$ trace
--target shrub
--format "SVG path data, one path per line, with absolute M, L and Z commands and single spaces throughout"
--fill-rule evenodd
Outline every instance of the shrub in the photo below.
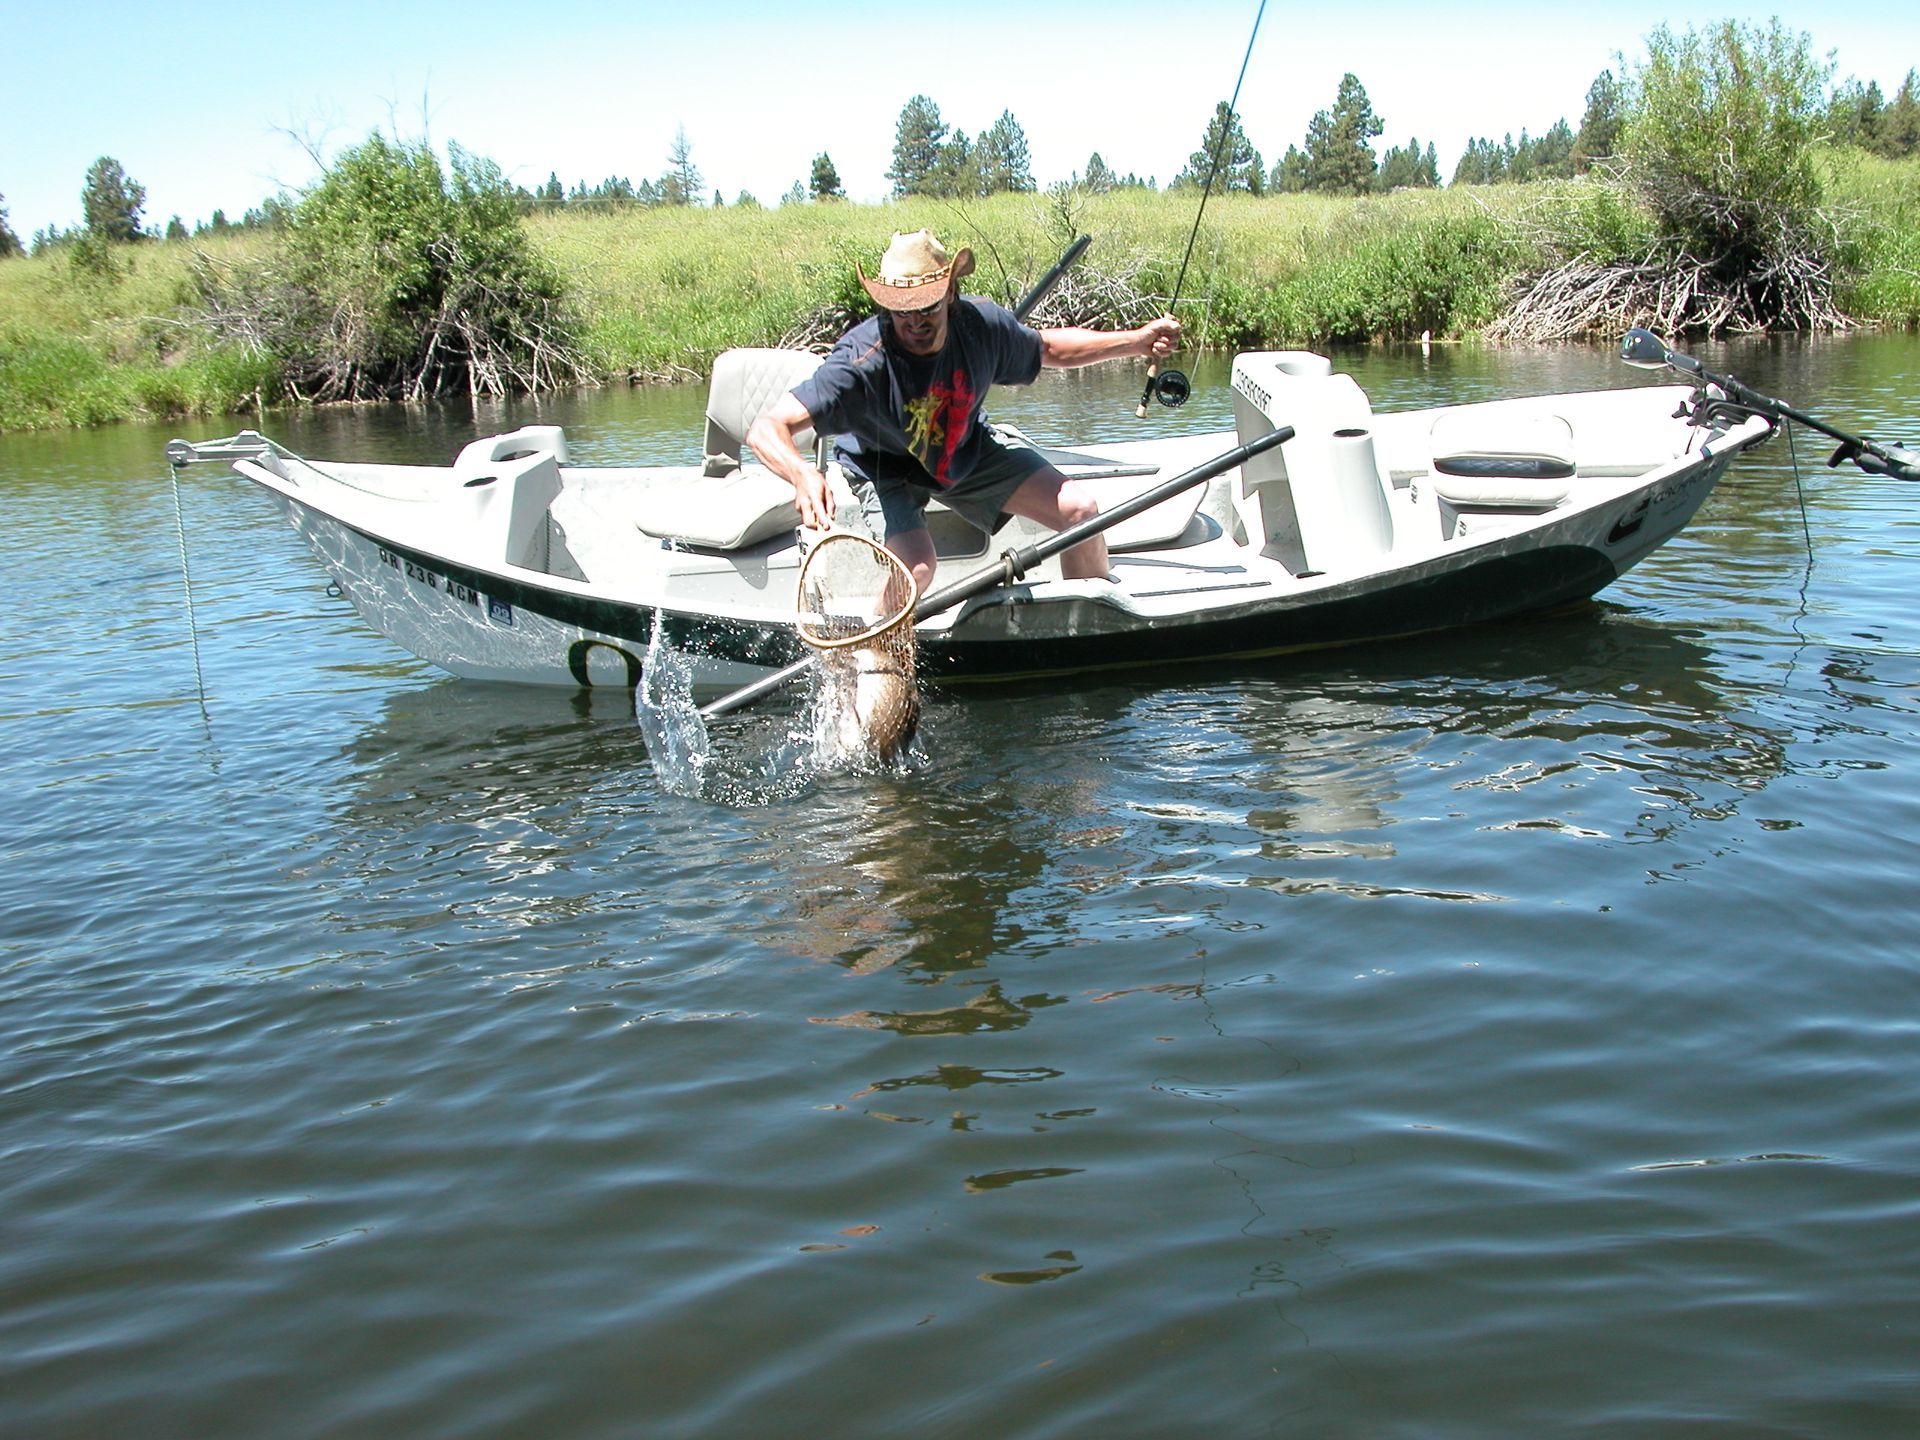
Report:
M 1785 31 L 1776 20 L 1763 30 L 1728 21 L 1678 37 L 1662 25 L 1648 37 L 1648 57 L 1628 76 L 1620 160 L 1596 168 L 1599 179 L 1548 236 L 1556 260 L 1534 278 L 1496 329 L 1511 339 L 1552 339 L 1641 321 L 1669 331 L 1808 329 L 1846 323 L 1832 296 L 1838 226 L 1823 208 L 1823 187 L 1813 155 L 1830 67 L 1813 59 L 1808 36 Z
M 294 394 L 314 399 L 421 399 L 450 392 L 497 396 L 592 380 L 578 349 L 559 272 L 534 250 L 521 226 L 515 194 L 495 165 L 453 147 L 445 170 L 427 144 L 393 142 L 378 134 L 341 155 L 286 216 L 276 244 L 263 262 L 233 271 L 202 270 L 205 311 L 224 335 L 278 356 Z

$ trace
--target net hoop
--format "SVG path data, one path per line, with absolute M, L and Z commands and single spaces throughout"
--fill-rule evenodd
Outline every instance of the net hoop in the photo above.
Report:
M 834 529 L 808 549 L 799 574 L 796 595 L 796 629 L 801 640 L 813 649 L 827 651 L 870 645 L 906 627 L 910 636 L 917 596 L 912 573 L 894 553 L 862 533 Z M 849 633 L 844 627 L 857 617 L 846 615 L 827 615 L 809 606 L 807 598 L 819 574 L 830 574 L 833 567 L 851 564 L 878 568 L 891 573 L 882 593 L 897 593 L 905 598 L 894 610 L 869 620 Z M 863 547 L 866 553 L 854 554 L 856 547 Z M 822 627 L 831 622 L 831 630 Z

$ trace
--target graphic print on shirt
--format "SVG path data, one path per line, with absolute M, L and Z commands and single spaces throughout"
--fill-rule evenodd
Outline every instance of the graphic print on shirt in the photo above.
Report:
M 910 451 L 932 477 L 943 486 L 951 483 L 950 468 L 951 457 L 966 437 L 976 397 L 964 370 L 955 368 L 947 382 L 935 381 L 926 394 L 906 403 L 905 432 Z

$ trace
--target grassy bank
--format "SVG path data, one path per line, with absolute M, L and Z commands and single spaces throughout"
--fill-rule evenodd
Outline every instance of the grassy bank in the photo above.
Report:
M 879 206 L 809 205 L 767 210 L 638 210 L 599 216 L 557 215 L 532 222 L 534 243 L 573 281 L 586 322 L 585 343 L 602 373 L 645 379 L 698 375 L 725 347 L 774 343 L 810 314 L 837 306 L 862 309 L 854 262 L 872 264 L 891 231 L 931 227 L 952 245 L 970 245 L 979 264 L 969 289 L 1012 303 L 1045 271 L 1077 231 L 1096 240 L 1063 297 L 1103 313 L 1071 315 L 1098 323 L 1125 323 L 1172 293 L 1194 218 L 1194 198 L 1126 191 L 1084 198 L 1063 210 L 1045 197 L 1004 195 L 960 205 L 926 199 Z M 1526 256 L 1504 216 L 1516 203 L 1509 189 L 1474 192 L 1410 191 L 1370 199 L 1214 197 L 1181 292 L 1181 313 L 1196 344 L 1222 346 L 1470 333 L 1494 314 L 1506 277 Z
M 566 279 L 589 368 L 609 382 L 698 378 L 724 348 L 781 343 L 811 319 L 831 329 L 836 316 L 865 309 L 852 266 L 874 261 L 891 231 L 930 227 L 953 244 L 971 245 L 980 263 L 969 288 L 1011 302 L 1045 271 L 1074 232 L 1096 241 L 1046 319 L 1126 324 L 1160 307 L 1172 291 L 1195 215 L 1193 195 L 1125 191 L 1062 202 L 1046 196 L 1002 196 L 964 203 L 924 200 L 873 206 L 814 204 L 765 209 L 689 208 L 539 214 L 525 222 L 533 245 Z M 1181 291 L 1181 316 L 1195 345 L 1225 348 L 1417 337 L 1470 338 L 1497 316 L 1514 278 L 1540 262 L 1532 241 L 1544 219 L 1574 203 L 1564 184 L 1415 190 L 1368 198 L 1214 196 Z M 255 410 L 282 402 L 275 359 L 232 339 L 215 343 L 199 321 L 195 265 L 238 266 L 272 239 L 257 232 L 120 248 L 104 270 L 86 270 L 66 251 L 0 261 L 0 431 Z M 1840 304 L 1862 320 L 1920 324 L 1920 163 L 1878 161 L 1851 152 L 1828 161 L 1829 199 L 1844 225 Z
M 218 414 L 258 406 L 273 390 L 275 367 L 268 356 L 206 346 L 193 319 L 192 250 L 183 242 L 118 247 L 103 271 L 75 264 L 67 251 L 0 261 L 0 431 L 95 424 L 131 418 Z M 213 248 L 231 253 L 260 241 L 236 236 L 217 239 Z

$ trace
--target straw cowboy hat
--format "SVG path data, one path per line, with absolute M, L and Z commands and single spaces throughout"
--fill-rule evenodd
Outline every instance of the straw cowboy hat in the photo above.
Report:
M 856 264 L 859 280 L 877 305 L 892 312 L 927 309 L 945 299 L 953 285 L 974 271 L 973 251 L 965 247 L 952 255 L 929 230 L 922 230 L 911 234 L 895 233 L 880 263 L 878 277 L 871 278 Z

